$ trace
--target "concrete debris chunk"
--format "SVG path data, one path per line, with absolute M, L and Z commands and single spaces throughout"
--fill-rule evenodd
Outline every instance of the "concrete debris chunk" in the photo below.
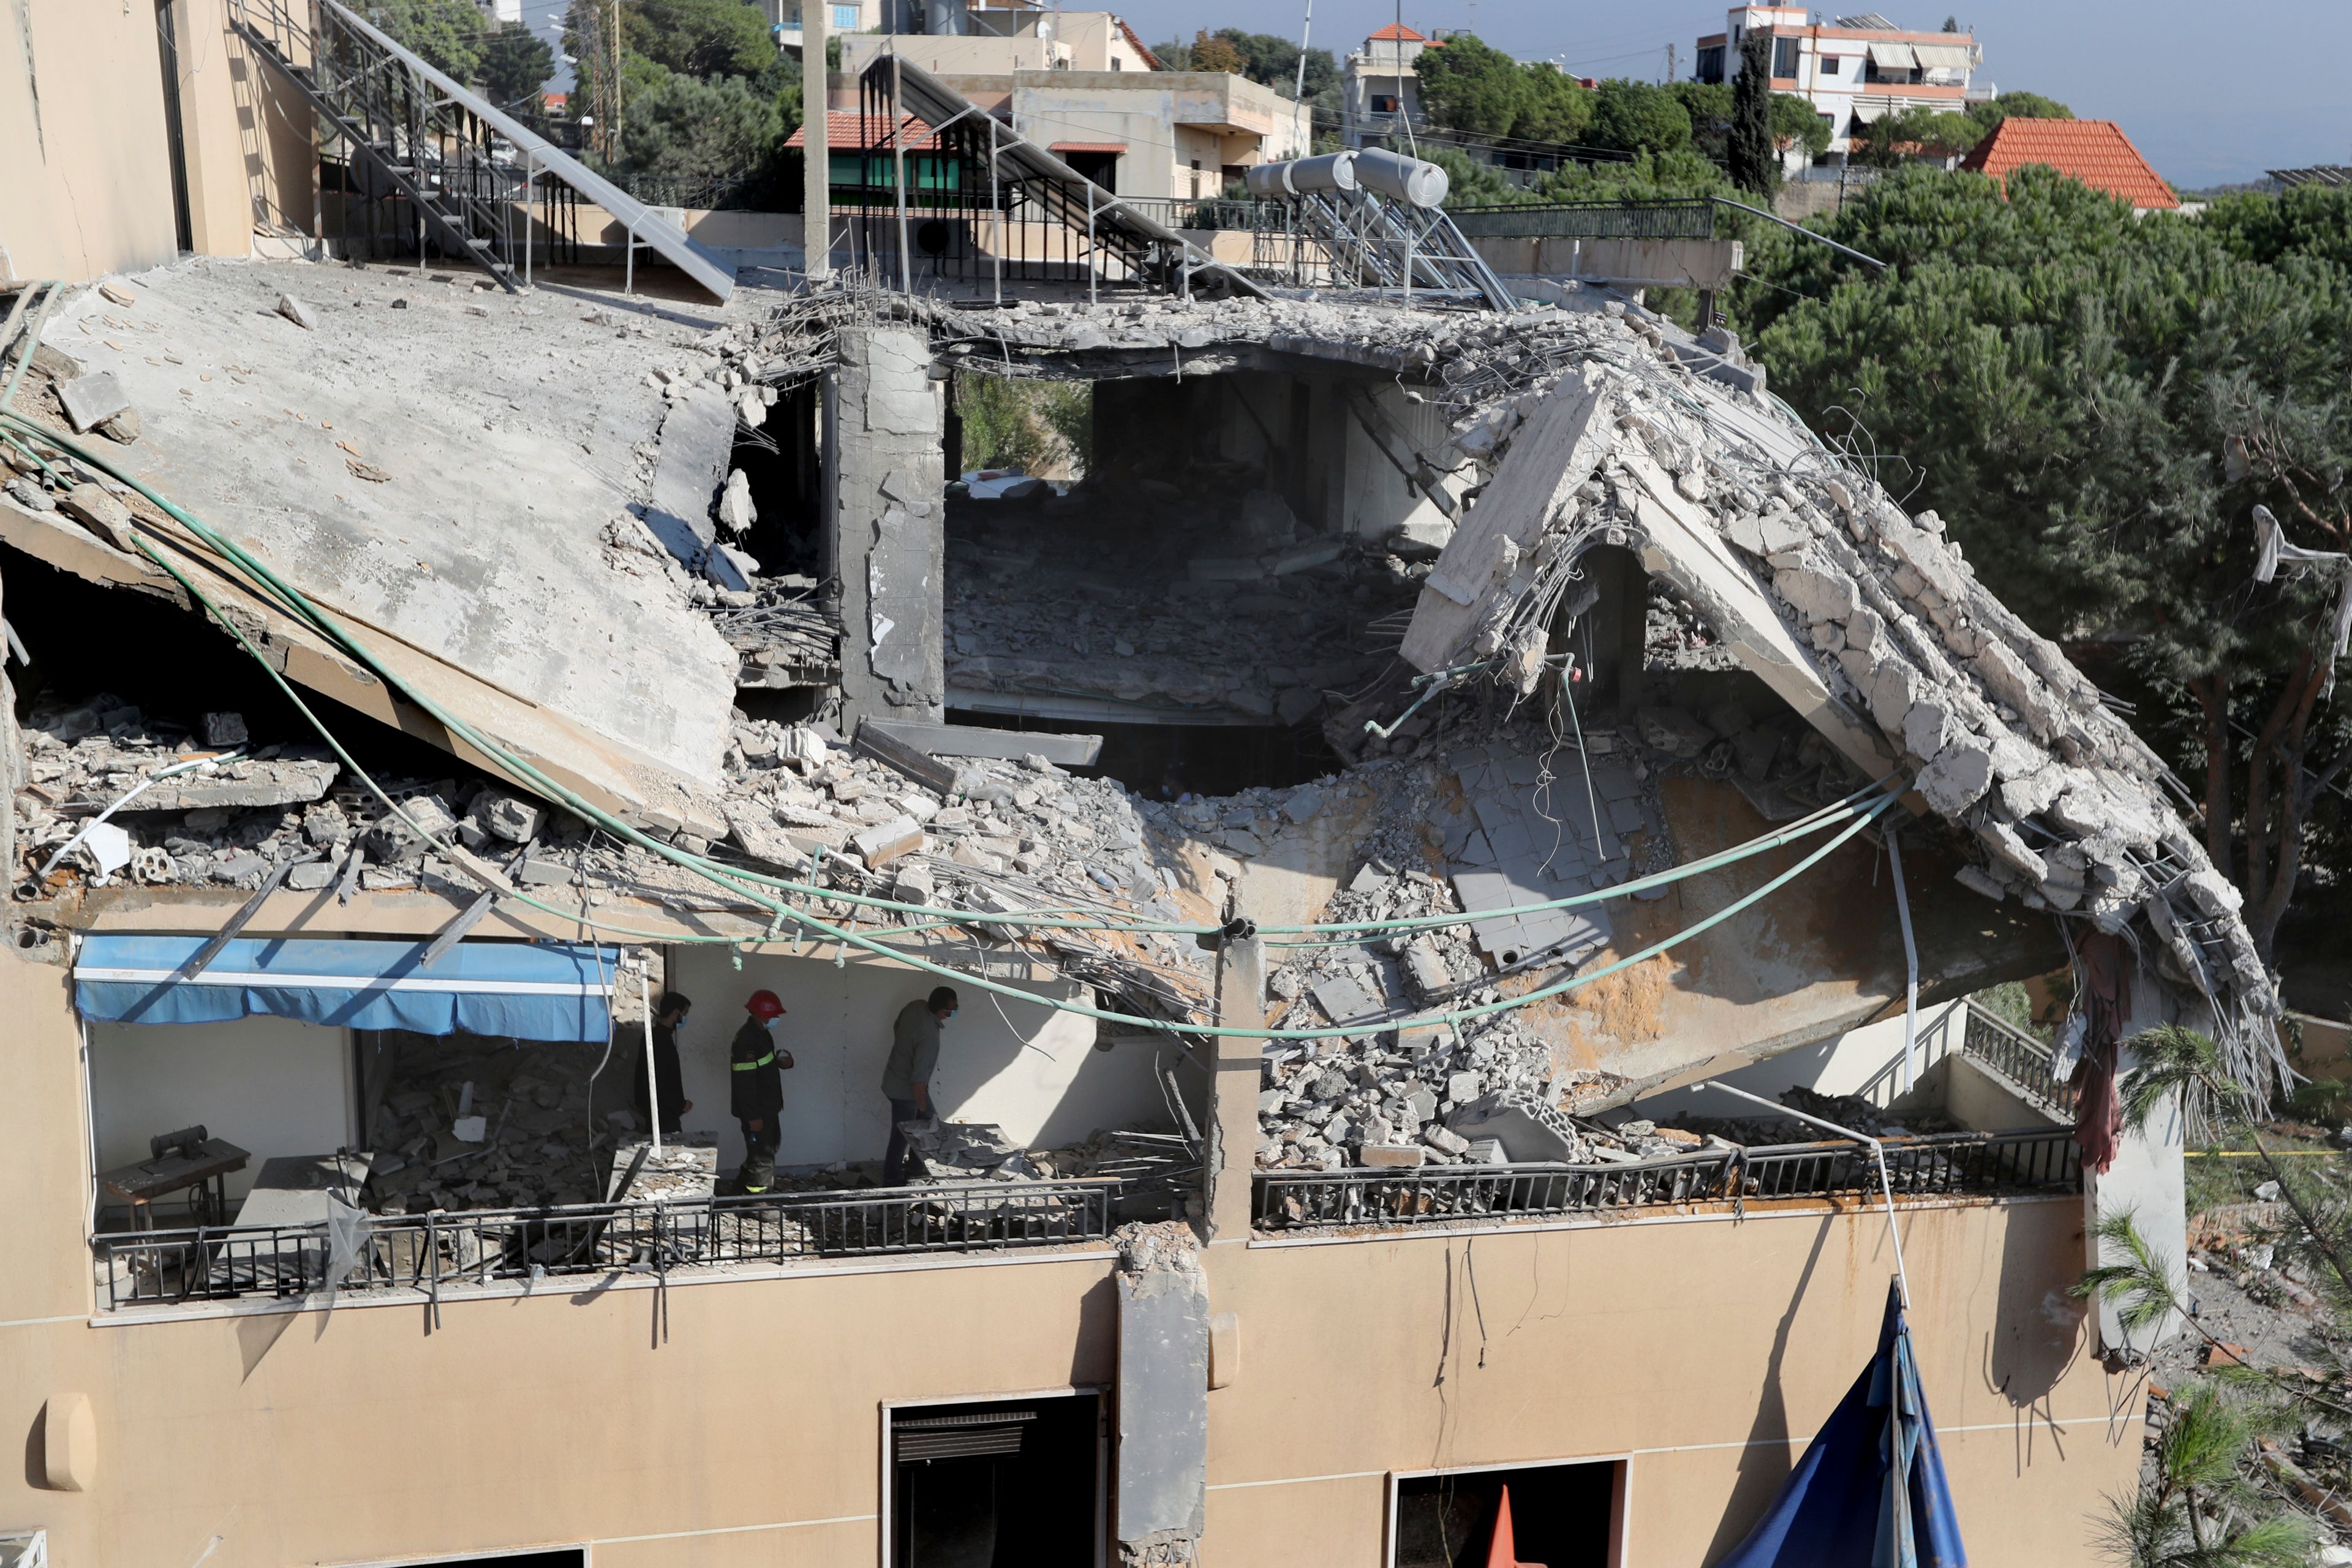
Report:
M 130 401 L 116 375 L 109 370 L 88 374 L 70 381 L 57 384 L 55 390 L 65 414 L 76 431 L 86 433 L 130 407 Z
M 472 802 L 472 813 L 487 831 L 508 843 L 525 846 L 539 837 L 547 816 L 542 806 L 501 790 L 484 790 Z
M 1851 578 L 1801 567 L 1779 569 L 1773 579 L 1781 595 L 1808 620 L 1814 622 L 1843 622 L 1860 608 L 1859 588 Z
M 1402 965 L 1406 980 L 1416 998 L 1424 1003 L 1433 1003 L 1451 991 L 1454 981 L 1443 955 L 1433 942 L 1424 939 L 1409 943 L 1402 956 Z
M 8 499 L 27 511 L 44 513 L 57 511 L 58 504 L 36 480 L 27 477 L 18 477 L 8 480 L 3 489 Z
M 747 532 L 757 521 L 758 513 L 750 493 L 748 475 L 741 468 L 736 468 L 730 473 L 718 506 L 718 521 L 730 534 L 740 536 Z
M 1466 1143 L 1466 1135 L 1497 1139 L 1511 1163 L 1576 1162 L 1585 1151 L 1571 1122 L 1536 1095 L 1507 1090 L 1486 1095 L 1457 1108 L 1446 1121 L 1446 1130 Z
M 1696 759 L 1716 737 L 1713 731 L 1681 709 L 1670 708 L 1644 708 L 1636 714 L 1636 723 L 1644 742 L 1678 759 Z
M 131 510 L 99 484 L 85 482 L 68 488 L 59 503 L 61 510 L 111 546 L 127 553 L 138 553 Z
M 926 842 L 923 828 L 909 816 L 900 816 L 866 828 L 851 836 L 849 846 L 871 869 L 921 849 Z
M 213 711 L 203 714 L 202 726 L 205 742 L 208 746 L 223 748 L 244 745 L 249 739 L 249 732 L 243 714 L 234 711 Z
M 319 318 L 313 307 L 289 294 L 280 293 L 275 306 L 276 312 L 305 330 L 315 330 L 318 325 Z

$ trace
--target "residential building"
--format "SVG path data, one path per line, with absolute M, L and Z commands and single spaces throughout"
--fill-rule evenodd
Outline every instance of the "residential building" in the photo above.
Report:
M 878 33 L 844 37 L 841 58 L 842 71 L 855 77 L 878 56 L 892 51 L 934 73 L 953 77 L 1005 76 L 1026 69 L 1145 73 L 1160 69 L 1160 63 L 1122 18 L 1109 12 L 1061 12 L 995 8 L 961 13 L 962 30 L 953 33 Z
M 1428 37 L 1399 23 L 1392 23 L 1366 37 L 1361 48 L 1349 51 L 1342 63 L 1341 133 L 1344 145 L 1358 148 L 1424 123 L 1415 63 L 1424 49 L 1443 47 L 1442 39 Z
M 1738 75 L 1743 40 L 1753 32 L 1771 37 L 1772 90 L 1806 98 L 1828 125 L 1832 136 L 1824 162 L 1843 163 L 1858 130 L 1882 116 L 1915 107 L 1958 112 L 1972 101 L 1996 95 L 1991 83 L 1976 84 L 1973 74 L 1981 61 L 1981 47 L 1969 32 L 1906 31 L 1878 13 L 1851 14 L 1822 24 L 1805 7 L 1749 5 L 1729 9 L 1725 31 L 1699 37 L 1696 44 L 1695 79 L 1717 84 Z
M 1011 81 L 1010 119 L 1014 130 L 1057 153 L 1087 162 L 1106 187 L 1123 196 L 1184 199 L 1221 196 L 1251 166 L 1304 155 L 1312 146 L 1312 123 L 1297 103 L 1273 89 L 1231 73 L 1096 71 L 1069 70 L 1016 72 Z
M 2155 171 L 2116 121 L 2093 120 L 2044 120 L 2012 117 L 2004 120 L 1960 162 L 1960 167 L 2002 179 L 2025 165 L 2042 165 L 2129 203 L 2138 212 L 2178 209 L 2183 205 L 2172 187 Z
M 2176 1022 L 2210 1031 L 2247 1077 L 2277 1048 L 2270 978 L 2153 755 L 2077 670 L 1979 584 L 1944 530 L 1822 449 L 1750 365 L 1590 277 L 1567 308 L 1347 280 L 1283 290 L 1307 247 L 1215 257 L 1038 160 L 1018 100 L 1055 81 L 1198 95 L 1155 120 L 1233 141 L 1264 105 L 1181 73 L 1016 72 L 1009 126 L 918 67 L 870 65 L 858 87 L 958 151 L 1016 136 L 983 206 L 864 215 L 845 280 L 734 270 L 517 123 L 320 5 L 247 35 L 203 0 L 173 0 L 179 71 L 149 17 L 25 0 L 1 13 L 0 181 L 1 433 L 0 981 L 10 1268 L 0 1271 L 0 1404 L 25 1457 L 0 1477 L 0 1551 L 55 1563 L 734 1568 L 757 1563 L 1425 1563 L 1492 1552 L 1507 1487 L 1521 1558 L 1619 1565 L 1717 1562 L 1748 1532 L 1875 1350 L 1889 1285 L 1900 1286 L 1961 1528 L 1976 1561 L 2090 1567 L 2095 1508 L 2140 1474 L 2148 1352 L 2173 1331 L 2072 1297 L 2106 1219 L 2129 1211 L 2186 1288 L 2180 1118 L 2162 1110 L 2111 1145 L 2051 1047 L 1969 1005 L 1970 992 L 2081 964 L 2084 1031 Z M 1044 384 L 1083 412 L 1084 479 L 1065 489 L 977 477 L 985 407 Z M 419 147 L 352 136 L 359 100 L 395 82 L 457 194 L 419 184 Z M 603 205 L 627 252 L 585 266 L 548 220 Z M 1053 247 L 958 248 L 1014 210 Z M 2132 1058 L 2104 1033 L 2082 1040 L 2087 1084 Z M 285 125 L 297 155 L 257 159 L 244 124 Z

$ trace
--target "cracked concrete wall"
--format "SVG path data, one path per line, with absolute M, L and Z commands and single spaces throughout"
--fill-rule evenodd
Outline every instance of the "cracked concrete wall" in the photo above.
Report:
M 943 721 L 944 422 L 941 384 L 928 378 L 931 359 L 928 335 L 919 329 L 879 325 L 843 330 L 839 367 L 827 383 L 825 426 L 830 560 L 842 588 L 844 727 L 851 728 L 865 716 Z

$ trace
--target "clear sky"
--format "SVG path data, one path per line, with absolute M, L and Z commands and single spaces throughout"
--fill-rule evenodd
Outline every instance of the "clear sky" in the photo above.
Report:
M 2166 178 L 2186 188 L 2257 179 L 2266 168 L 2352 163 L 2352 0 L 2266 0 L 2235 6 L 2154 0 L 1856 0 L 1820 17 L 1874 8 L 1905 26 L 1933 30 L 1954 13 L 1985 46 L 1979 79 L 2056 97 L 2083 117 L 2116 119 Z M 1466 28 L 1522 58 L 1558 58 L 1580 75 L 1663 79 L 1670 42 L 1686 77 L 1696 37 L 1724 29 L 1725 8 L 1682 0 L 1403 0 L 1402 20 L 1416 30 Z M 1149 44 L 1228 26 L 1297 37 L 1306 0 L 1288 0 L 1289 16 L 1258 0 L 1111 0 Z M 1311 43 L 1342 53 L 1398 16 L 1397 0 L 1316 0 Z M 1067 0 L 1073 10 L 1102 0 Z

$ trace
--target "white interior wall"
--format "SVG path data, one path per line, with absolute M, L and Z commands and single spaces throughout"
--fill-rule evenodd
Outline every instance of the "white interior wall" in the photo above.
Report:
M 698 947 L 671 952 L 669 984 L 693 999 L 694 1009 L 679 1040 L 684 1093 L 693 1103 L 683 1131 L 714 1135 L 723 1171 L 742 1158 L 740 1130 L 728 1112 L 728 1047 L 753 990 L 772 989 L 788 1010 L 774 1037 L 792 1053 L 796 1066 L 785 1075 L 779 1164 L 791 1167 L 880 1159 L 888 1137 L 888 1113 L 880 1085 L 898 1012 L 940 983 L 930 973 L 868 962 L 835 967 L 829 957 L 751 956 L 736 971 L 727 950 Z M 1167 1122 L 1150 1047 L 1122 1042 L 1110 1051 L 1097 1051 L 1094 1019 L 994 995 L 969 984 L 958 986 L 961 1008 L 946 1026 L 932 1089 L 935 1106 L 948 1119 L 996 1122 L 1014 1142 L 1034 1149 L 1083 1140 L 1097 1129 Z M 1074 982 L 1021 982 L 1029 992 L 1083 1001 L 1090 992 Z
M 265 1159 L 282 1155 L 329 1153 L 355 1142 L 355 1095 L 352 1079 L 352 1054 L 347 1030 L 259 1016 L 227 1023 L 142 1026 L 92 1023 L 89 1027 L 89 1089 L 100 1171 L 148 1159 L 151 1137 L 196 1124 L 253 1153 L 245 1170 L 226 1178 L 232 1206 L 249 1190 Z
M 2108 1170 L 2086 1177 L 2086 1252 L 2091 1265 L 2117 1261 L 2122 1250 L 2097 1238 L 2097 1226 L 2120 1215 L 2129 1215 L 2139 1237 L 2165 1263 L 2177 1292 L 2188 1290 L 2185 1194 L 2185 1124 L 2177 1093 L 2168 1098 L 2138 1131 L 2126 1131 Z M 2129 1037 L 2169 1020 L 2210 1035 L 2215 1020 L 2201 1005 L 2176 1013 L 2156 984 L 2144 973 L 2134 969 L 2117 1071 L 2127 1076 L 2138 1061 Z M 2169 1315 L 2134 1332 L 2124 1328 L 2116 1303 L 2097 1303 L 2101 1344 L 2145 1352 L 2170 1340 L 2179 1331 L 2179 1319 Z
M 1444 522 L 1444 514 L 1412 487 L 1363 426 L 1343 387 L 1337 393 L 1345 431 L 1342 517 L 1345 532 L 1376 540 L 1384 539 L 1409 521 L 1433 525 Z M 1373 401 L 1388 423 L 1387 449 L 1410 466 L 1416 453 L 1426 456 L 1442 470 L 1446 466 L 1450 433 L 1440 407 L 1409 401 L 1398 386 L 1380 383 L 1370 387 Z

